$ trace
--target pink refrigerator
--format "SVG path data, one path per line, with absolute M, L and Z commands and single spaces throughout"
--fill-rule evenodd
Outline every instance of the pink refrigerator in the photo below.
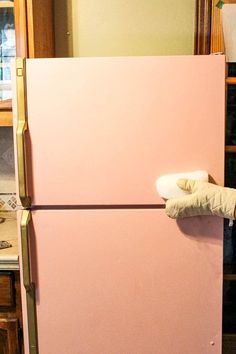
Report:
M 21 249 L 20 266 L 21 271 L 25 354 L 221 354 L 223 228 L 221 219 L 216 217 L 196 217 L 176 221 L 167 217 L 164 210 L 165 202 L 157 193 L 155 183 L 159 175 L 205 169 L 217 184 L 223 185 L 224 165 L 224 122 L 225 56 L 181 56 L 177 57 L 131 57 L 16 60 L 14 87 L 15 144 L 19 201 L 18 226 Z

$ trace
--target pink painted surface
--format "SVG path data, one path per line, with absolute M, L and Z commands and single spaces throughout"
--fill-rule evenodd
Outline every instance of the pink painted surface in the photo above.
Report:
M 37 307 L 39 342 L 39 353 L 48 354 L 79 354 L 193 354 L 221 354 L 222 252 L 222 220 L 211 217 L 198 217 L 177 223 L 166 216 L 163 210 L 133 210 L 87 210 L 33 211 L 30 236 L 33 276 L 37 290 Z M 24 290 L 22 296 L 24 301 Z
M 155 190 L 155 181 L 159 175 L 203 169 L 208 170 L 217 183 L 223 184 L 224 134 L 224 95 L 225 85 L 224 78 L 225 56 L 183 56 L 178 57 L 144 57 L 45 59 L 27 59 L 28 114 L 30 138 L 26 146 L 31 152 L 28 157 L 29 193 L 32 197 L 32 203 L 36 205 L 120 204 L 153 204 L 164 203 Z
M 163 203 L 155 189 L 156 178 L 162 174 L 203 169 L 207 169 L 217 183 L 223 184 L 224 158 L 224 56 L 176 57 L 48 59 L 27 60 L 27 75 L 29 134 L 27 138 L 28 164 L 28 185 L 33 204 L 38 205 L 117 204 L 152 204 Z M 40 353 L 101 354 L 202 354 L 221 354 L 222 222 L 216 218 L 193 218 L 177 223 L 166 217 L 163 210 L 101 210 L 33 211 L 33 226 L 31 230 L 31 255 L 34 277 L 37 287 L 37 307 Z M 22 291 L 23 305 L 25 310 L 24 291 Z M 24 326 L 28 324 L 24 312 Z

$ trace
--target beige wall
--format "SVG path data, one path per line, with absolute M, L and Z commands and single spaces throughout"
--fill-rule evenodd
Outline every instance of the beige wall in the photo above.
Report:
M 194 28 L 195 0 L 182 0 L 178 1 L 174 0 L 70 0 L 72 7 L 72 22 L 73 34 L 70 38 L 73 44 L 73 56 L 105 56 L 128 55 L 181 55 L 193 53 L 194 39 Z

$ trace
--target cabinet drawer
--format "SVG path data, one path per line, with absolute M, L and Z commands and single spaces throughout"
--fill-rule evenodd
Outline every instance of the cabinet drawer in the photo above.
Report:
M 2 309 L 11 308 L 15 306 L 15 301 L 14 282 L 14 274 L 11 272 L 0 272 L 0 309 Z

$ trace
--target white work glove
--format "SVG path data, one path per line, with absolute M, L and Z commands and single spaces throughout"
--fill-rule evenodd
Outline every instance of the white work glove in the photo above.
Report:
M 178 198 L 169 199 L 166 203 L 166 212 L 168 216 L 174 219 L 200 215 L 215 215 L 233 220 L 235 217 L 236 195 L 236 189 L 221 187 L 211 183 L 201 181 L 197 181 L 188 179 L 180 179 L 176 182 L 178 186 L 185 191 L 189 192 L 189 194 L 185 196 Z

